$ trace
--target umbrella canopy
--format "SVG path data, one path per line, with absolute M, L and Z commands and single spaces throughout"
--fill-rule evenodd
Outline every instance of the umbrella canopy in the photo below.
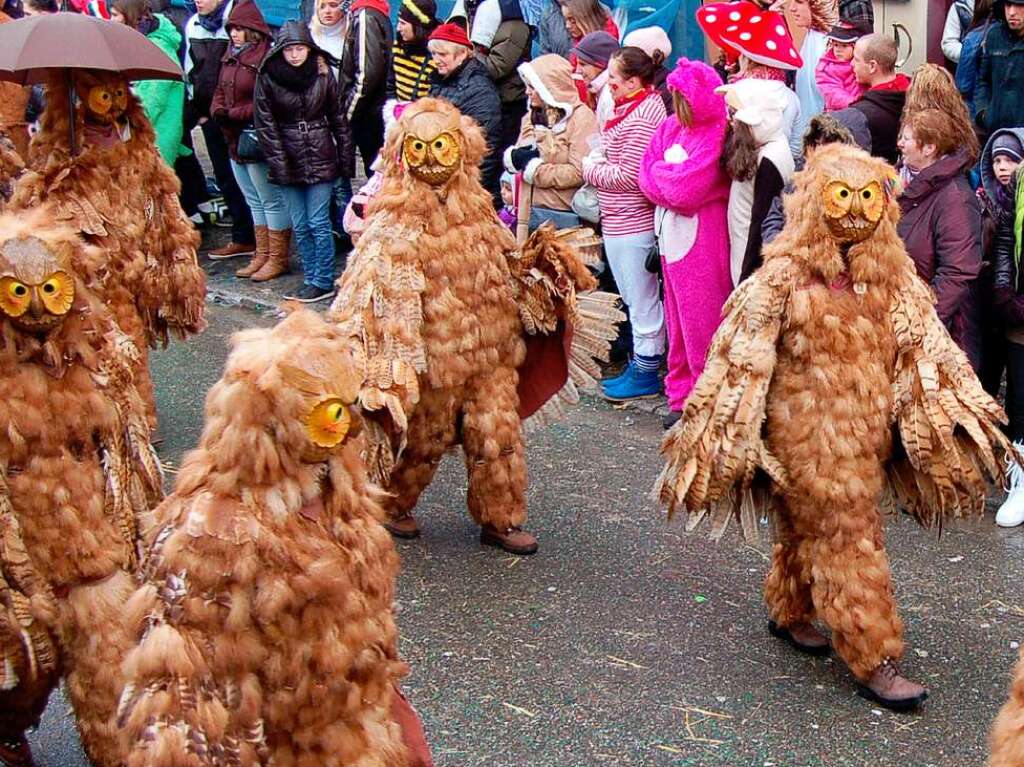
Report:
M 77 13 L 61 12 L 53 14 L 23 18 L 0 26 L 0 81 L 28 84 L 43 82 L 53 70 L 74 69 L 93 69 L 120 73 L 128 80 L 160 79 L 182 80 L 181 66 L 139 32 L 125 25 Z

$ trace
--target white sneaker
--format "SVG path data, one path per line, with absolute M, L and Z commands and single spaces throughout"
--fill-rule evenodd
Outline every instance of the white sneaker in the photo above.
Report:
M 997 512 L 995 519 L 997 525 L 1009 528 L 1024 524 L 1024 470 L 1015 462 L 1008 462 L 1007 470 L 1008 490 L 1008 496 Z M 1014 443 L 1017 448 L 1024 448 L 1021 443 Z

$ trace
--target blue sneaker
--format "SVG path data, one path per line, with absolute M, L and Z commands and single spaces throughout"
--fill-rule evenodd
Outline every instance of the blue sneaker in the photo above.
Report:
M 658 371 L 643 372 L 638 370 L 631 364 L 628 370 L 628 376 L 620 381 L 603 386 L 603 392 L 606 399 L 617 402 L 656 397 L 662 394 L 662 383 Z
M 619 385 L 629 377 L 633 368 L 633 361 L 629 360 L 625 368 L 618 374 L 610 378 L 602 379 L 600 383 L 603 389 L 611 385 Z

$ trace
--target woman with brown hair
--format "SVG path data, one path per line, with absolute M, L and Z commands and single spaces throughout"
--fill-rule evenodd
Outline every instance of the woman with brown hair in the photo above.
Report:
M 560 3 L 566 27 L 574 46 L 587 34 L 598 31 L 605 31 L 618 39 L 618 29 L 606 7 L 598 0 L 564 0 Z
M 943 67 L 933 64 L 924 64 L 915 71 L 907 95 L 904 110 L 904 116 L 928 109 L 935 109 L 947 115 L 947 127 L 956 146 L 964 148 L 970 167 L 976 163 L 980 154 L 980 146 L 973 122 L 963 98 L 957 88 L 952 75 Z
M 903 157 L 900 173 L 904 188 L 899 200 L 902 216 L 897 229 L 921 277 L 936 294 L 936 311 L 953 338 L 966 353 L 975 369 L 979 369 L 981 353 L 976 282 L 982 267 L 981 224 L 980 204 L 965 175 L 972 164 L 971 149 L 963 144 L 963 135 L 948 114 L 933 108 L 906 112 L 898 145 Z

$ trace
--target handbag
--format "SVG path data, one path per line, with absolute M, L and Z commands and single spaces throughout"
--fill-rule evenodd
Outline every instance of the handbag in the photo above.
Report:
M 660 274 L 662 270 L 662 260 L 660 251 L 656 240 L 654 245 L 645 258 L 645 268 L 649 273 L 656 274 Z
M 262 162 L 266 159 L 263 150 L 258 138 L 257 132 L 254 126 L 246 126 L 241 132 L 238 139 L 236 152 L 241 163 L 249 163 Z
M 600 222 L 600 209 L 597 191 L 595 187 L 589 184 L 583 184 L 574 194 L 571 203 L 572 210 L 582 219 L 590 223 L 596 224 Z

